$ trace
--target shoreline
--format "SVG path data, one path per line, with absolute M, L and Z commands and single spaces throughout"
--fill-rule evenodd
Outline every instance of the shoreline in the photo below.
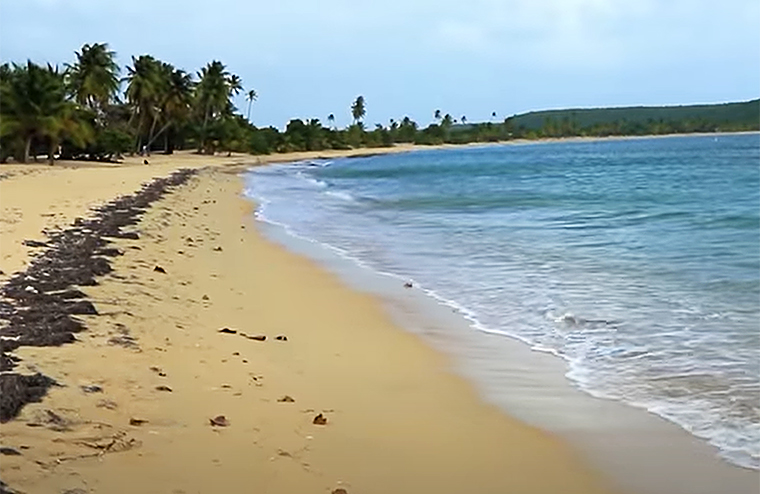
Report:
M 87 327 L 74 344 L 58 347 L 21 347 L 19 371 L 39 371 L 66 385 L 52 388 L 43 402 L 27 405 L 17 419 L 2 425 L 2 444 L 22 454 L 3 458 L 0 479 L 25 492 L 55 492 L 78 487 L 91 492 L 172 491 L 247 491 L 253 481 L 265 492 L 328 491 L 343 488 L 350 492 L 461 492 L 476 486 L 480 492 L 609 492 L 603 480 L 577 459 L 575 453 L 551 435 L 513 419 L 480 400 L 473 386 L 451 372 L 449 360 L 388 320 L 378 300 L 345 287 L 334 275 L 262 238 L 250 215 L 253 205 L 239 195 L 243 189 L 238 167 L 216 166 L 199 171 L 199 176 L 150 207 L 137 227 L 141 239 L 114 241 L 124 254 L 114 259 L 114 273 L 101 279 L 98 286 L 83 288 L 101 314 L 82 317 Z M 106 176 L 94 169 L 50 170 L 1 181 L 0 187 L 18 194 L 3 198 L 3 210 L 22 211 L 14 224 L 2 224 L 3 244 L 29 235 L 39 220 L 31 217 L 31 204 L 44 185 L 54 189 L 67 174 L 73 188 L 84 192 L 66 203 L 64 191 L 48 200 L 61 202 L 47 227 L 68 224 L 113 181 L 114 189 L 129 189 L 130 174 Z M 23 267 L 30 257 L 25 247 L 2 251 L 3 266 Z M 214 427 L 207 421 L 222 413 L 230 427 Z M 268 336 L 266 342 L 244 338 L 240 334 Z M 311 423 L 317 413 L 328 419 L 325 425 Z M 219 333 L 221 326 L 234 328 L 235 334 Z M 282 333 L 287 341 L 272 341 Z
M 757 471 L 731 464 L 719 456 L 718 448 L 684 430 L 681 426 L 649 411 L 620 401 L 593 396 L 574 385 L 567 377 L 567 361 L 553 354 L 536 350 L 518 338 L 486 332 L 476 328 L 466 314 L 417 286 L 410 290 L 402 286 L 405 279 L 397 274 L 379 271 L 322 243 L 293 235 L 281 225 L 259 220 L 262 224 L 264 236 L 298 255 L 309 258 L 328 271 L 334 273 L 351 288 L 380 299 L 395 323 L 451 359 L 455 373 L 466 378 L 477 390 L 481 400 L 497 407 L 506 415 L 558 436 L 569 443 L 591 467 L 604 474 L 623 491 L 651 494 L 716 494 L 724 492 L 753 493 L 759 479 Z
M 691 434 L 687 427 L 665 418 L 641 404 L 629 404 L 583 391 L 566 381 L 566 361 L 552 355 L 535 351 L 518 338 L 508 337 L 512 342 L 501 345 L 503 352 L 491 351 L 494 362 L 516 354 L 521 360 L 532 359 L 541 364 L 529 363 L 522 374 L 512 372 L 504 365 L 502 378 L 477 363 L 467 362 L 470 357 L 475 359 L 490 348 L 470 335 L 453 336 L 441 330 L 427 320 L 429 312 L 420 317 L 420 305 L 431 306 L 447 302 L 438 300 L 434 303 L 419 302 L 418 307 L 406 308 L 405 297 L 426 298 L 399 288 L 406 280 L 401 274 L 378 271 L 345 252 L 337 254 L 335 248 L 293 234 L 279 224 L 270 222 L 266 229 L 283 231 L 272 233 L 269 237 L 299 254 L 312 258 L 331 271 L 337 273 L 355 289 L 388 299 L 412 314 L 412 323 L 400 324 L 415 333 L 430 337 L 426 341 L 440 344 L 435 347 L 456 358 L 459 375 L 466 375 L 479 389 L 484 399 L 501 405 L 507 414 L 582 444 L 589 457 L 594 457 L 597 465 L 604 465 L 603 471 L 612 471 L 642 492 L 673 493 L 719 492 L 728 485 L 734 486 L 731 492 L 754 492 L 759 479 L 757 470 L 732 463 L 719 456 L 720 450 L 705 439 Z M 446 325 L 472 333 L 472 322 L 460 320 L 467 314 L 449 314 L 456 304 L 435 308 L 434 312 L 445 313 L 438 325 Z M 535 403 L 536 387 L 551 391 L 547 395 L 553 409 L 565 411 L 565 406 L 571 401 L 570 418 L 559 417 L 545 410 L 547 403 Z M 533 388 L 521 390 L 513 383 L 534 372 L 542 378 L 532 380 Z M 605 434 L 601 435 L 588 426 L 588 417 L 599 419 Z M 549 366 L 559 379 L 542 375 Z M 661 458 L 662 466 L 651 465 L 651 457 Z M 378 279 L 389 276 L 394 281 L 387 283 Z M 658 480 L 647 482 L 645 472 Z M 363 270 L 372 271 L 373 275 L 356 274 Z M 618 447 L 610 446 L 607 441 L 618 442 Z M 499 346 L 499 336 L 492 339 Z M 372 285 L 383 285 L 380 290 Z M 520 399 L 509 394 L 520 394 Z M 631 450 L 620 455 L 621 450 Z M 668 476 L 668 466 L 673 468 Z

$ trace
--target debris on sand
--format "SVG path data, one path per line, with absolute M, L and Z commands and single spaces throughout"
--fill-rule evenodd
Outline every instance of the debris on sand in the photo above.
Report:
M 0 455 L 15 456 L 20 456 L 21 454 L 20 452 L 12 448 L 8 447 L 0 447 Z
M 230 424 L 229 420 L 223 415 L 219 415 L 215 417 L 210 419 L 209 419 L 211 426 L 226 427 L 230 425 Z
M 236 334 L 237 332 L 237 330 L 232 329 L 228 328 L 224 327 L 226 328 L 223 328 L 218 331 L 219 333 L 232 334 Z
M 118 406 L 116 402 L 109 400 L 107 400 L 103 399 L 105 400 L 100 400 L 96 405 L 96 407 L 100 408 L 104 408 L 110 410 L 114 410 L 119 407 Z
M 20 410 L 26 403 L 39 402 L 46 393 L 48 388 L 56 384 L 54 380 L 39 373 L 32 375 L 24 375 L 9 373 L 7 374 L 0 374 L 0 423 L 6 422 L 17 415 Z
M 318 425 L 326 425 L 327 423 L 327 418 L 321 413 L 320 412 L 313 420 L 313 424 Z
M 172 392 L 174 390 L 168 386 L 164 385 L 160 385 L 155 388 L 158 391 Z
M 74 334 L 85 329 L 84 323 L 73 315 L 98 315 L 96 308 L 77 287 L 98 285 L 97 278 L 113 272 L 109 258 L 123 254 L 120 249 L 110 246 L 112 239 L 139 239 L 139 233 L 122 229 L 137 224 L 149 205 L 164 195 L 171 188 L 182 184 L 197 172 L 192 170 L 180 170 L 168 177 L 156 179 L 134 194 L 123 196 L 95 209 L 91 219 L 77 218 L 68 229 L 46 231 L 47 242 L 30 241 L 26 244 L 44 248 L 24 272 L 16 273 L 0 289 L 0 353 L 0 370 L 9 371 L 18 364 L 19 358 L 6 354 L 22 346 L 57 346 L 77 341 Z M 40 374 L 29 376 L 6 372 L 0 375 L 0 421 L 6 421 L 16 416 L 26 403 L 40 400 L 53 381 Z M 136 347 L 133 339 L 125 335 L 109 340 L 109 343 Z
M 103 390 L 101 386 L 95 385 L 83 385 L 85 386 L 81 386 L 82 391 L 86 393 L 99 393 L 103 392 Z
M 130 418 L 129 424 L 133 426 L 139 426 L 144 424 L 148 422 L 147 420 L 138 418 Z
M 287 336 L 283 335 L 279 335 L 275 337 L 275 340 L 280 341 L 286 341 L 288 340 Z
M 155 266 L 153 271 L 161 273 L 166 274 L 166 270 L 163 267 L 159 266 Z
M 32 240 L 27 240 L 29 239 L 22 241 L 22 245 L 34 248 L 46 247 L 49 245 L 45 242 L 38 241 Z
M 295 402 L 294 398 L 288 395 L 284 395 L 284 396 L 278 399 L 277 401 L 279 402 L 290 403 Z
M 241 333 L 241 337 L 242 335 L 248 339 L 258 341 L 265 341 L 267 336 L 263 335 L 248 335 L 244 333 Z
M 154 372 L 161 377 L 166 377 L 166 373 L 159 367 L 155 366 L 151 366 L 149 369 Z

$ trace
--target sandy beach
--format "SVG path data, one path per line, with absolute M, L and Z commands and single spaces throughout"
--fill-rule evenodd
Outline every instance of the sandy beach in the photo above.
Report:
M 449 360 L 392 323 L 376 299 L 348 289 L 334 275 L 264 239 L 253 222 L 253 204 L 241 197 L 240 170 L 261 160 L 244 156 L 208 158 L 184 153 L 174 157 L 153 157 L 147 166 L 134 159 L 122 165 L 1 166 L 0 282 L 25 269 L 37 249 L 21 244 L 25 239 L 44 241 L 43 228 L 65 227 L 95 206 L 139 189 L 140 184 L 182 168 L 200 169 L 197 174 L 150 206 L 133 229 L 140 239 L 116 239 L 112 244 L 124 254 L 110 259 L 114 271 L 98 279 L 98 286 L 81 287 L 100 315 L 78 316 L 86 326 L 75 343 L 57 347 L 21 347 L 13 353 L 22 359 L 13 372 L 40 372 L 59 382 L 40 403 L 27 404 L 16 418 L 1 425 L 0 444 L 21 454 L 2 456 L 0 477 L 11 489 L 27 493 L 92 492 L 348 492 L 459 492 L 582 493 L 611 492 L 604 479 L 586 466 L 575 451 L 557 438 L 509 417 L 481 400 L 469 383 L 453 374 Z M 286 161 L 336 155 L 330 152 L 277 156 Z

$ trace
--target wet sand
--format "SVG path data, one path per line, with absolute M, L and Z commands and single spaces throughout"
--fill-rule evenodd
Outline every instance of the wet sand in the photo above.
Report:
M 217 158 L 183 156 L 151 159 L 152 165 L 0 168 L 11 175 L 0 181 L 0 269 L 5 272 L 0 282 L 27 266 L 35 249 L 22 245 L 24 239 L 45 240 L 42 228 L 65 227 L 94 206 L 137 190 L 141 183 L 181 168 L 206 168 L 148 208 L 138 224 L 124 229 L 139 232 L 139 239 L 114 239 L 112 245 L 124 254 L 109 259 L 113 271 L 98 278 L 99 285 L 80 287 L 100 314 L 77 316 L 87 328 L 76 335 L 78 342 L 58 347 L 22 347 L 13 352 L 22 359 L 14 372 L 39 372 L 58 381 L 41 403 L 25 405 L 18 417 L 0 426 L 0 443 L 22 454 L 1 457 L 0 476 L 11 488 L 30 493 L 81 489 L 85 492 L 334 492 L 458 492 L 583 493 L 610 492 L 603 478 L 589 469 L 569 446 L 551 435 L 513 419 L 482 401 L 470 384 L 452 373 L 450 361 L 392 323 L 376 298 L 350 290 L 332 274 L 262 238 L 252 220 L 252 204 L 242 198 L 241 164 L 258 161 L 252 157 Z

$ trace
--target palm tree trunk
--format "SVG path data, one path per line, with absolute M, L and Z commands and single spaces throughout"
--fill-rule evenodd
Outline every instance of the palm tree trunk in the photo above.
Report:
M 153 120 L 149 134 L 148 138 L 147 153 L 149 156 L 150 154 L 150 149 L 154 139 L 153 135 L 158 118 L 158 115 L 154 115 Z
M 250 114 L 251 110 L 252 100 L 249 100 L 248 110 L 247 115 L 247 119 L 250 124 Z
M 147 143 L 148 149 L 152 145 L 155 140 L 171 126 L 172 122 L 170 121 L 165 124 L 161 129 L 152 136 Z
M 32 135 L 28 135 L 25 144 L 23 159 L 23 163 L 28 163 L 29 161 L 31 147 L 32 139 Z
M 169 146 L 169 133 L 168 131 L 164 133 L 164 154 L 170 154 L 168 146 Z
M 202 128 L 201 137 L 201 139 L 199 145 L 199 152 L 202 153 L 206 150 L 205 149 L 206 129 L 209 115 L 209 108 L 207 104 L 207 108 L 204 116 L 204 120 Z
M 137 145 L 136 152 L 139 154 L 141 151 L 142 138 L 142 134 L 141 132 L 142 130 L 143 116 L 141 113 L 138 121 L 137 134 Z
M 54 155 L 56 150 L 58 146 L 58 139 L 51 138 L 50 141 L 48 156 L 48 164 L 53 166 L 54 162 Z

